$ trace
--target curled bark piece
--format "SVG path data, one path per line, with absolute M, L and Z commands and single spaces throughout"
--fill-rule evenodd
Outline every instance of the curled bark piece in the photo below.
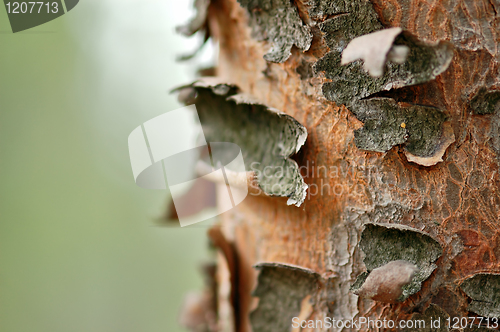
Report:
M 211 35 L 210 29 L 207 23 L 207 16 L 211 0 L 195 0 L 194 5 L 196 12 L 195 16 L 189 21 L 186 24 L 176 27 L 176 31 L 181 34 L 187 37 L 194 35 L 198 32 L 203 33 L 203 39 L 201 43 L 195 50 L 190 53 L 180 55 L 177 57 L 177 61 L 186 61 L 191 59 L 197 55 L 198 53 L 204 46 L 210 37 Z
M 315 66 L 316 72 L 324 72 L 327 79 L 332 80 L 322 86 L 322 90 L 326 98 L 339 104 L 344 104 L 350 108 L 363 98 L 367 98 L 378 92 L 424 83 L 434 79 L 448 68 L 453 56 L 453 48 L 451 44 L 443 41 L 436 44 L 428 44 L 421 41 L 404 30 L 396 38 L 394 44 L 409 47 L 407 59 L 404 63 L 387 62 L 385 75 L 378 77 L 372 77 L 363 70 L 361 63 L 354 62 L 341 66 L 341 52 L 330 52 L 318 61 Z
M 363 68 L 373 77 L 379 77 L 383 75 L 386 61 L 391 60 L 400 64 L 404 63 L 407 57 L 409 50 L 408 46 L 393 46 L 396 36 L 403 32 L 401 28 L 397 27 L 382 30 L 358 37 L 352 40 L 342 52 L 341 64 L 344 65 L 359 59 L 363 59 L 364 63 Z
M 215 247 L 221 251 L 226 260 L 230 275 L 230 301 L 232 306 L 233 312 L 234 331 L 239 331 L 241 319 L 239 307 L 238 288 L 239 278 L 238 271 L 238 257 L 233 244 L 226 239 L 219 226 L 216 226 L 209 229 L 208 236 Z
M 208 32 L 205 32 L 205 35 L 203 39 L 199 45 L 192 51 L 185 54 L 181 54 L 176 57 L 176 61 L 177 61 L 181 62 L 190 60 L 194 58 L 203 48 L 209 39 L 210 36 Z
M 191 292 L 185 295 L 178 319 L 180 325 L 192 332 L 217 332 L 217 284 L 215 280 L 216 264 L 207 264 L 203 266 L 203 271 L 205 278 L 205 289 L 201 292 Z
M 200 178 L 195 181 L 194 185 L 182 196 L 175 201 L 182 211 L 188 212 L 187 216 L 194 215 L 202 211 L 207 208 L 216 208 L 216 189 L 214 183 Z M 168 221 L 178 221 L 178 216 L 173 201 L 170 197 L 168 210 L 164 217 Z
M 190 36 L 203 29 L 206 28 L 206 24 L 207 18 L 208 8 L 212 0 L 195 0 L 194 5 L 196 12 L 195 16 L 188 22 L 184 25 L 176 27 L 176 31 L 181 34 L 185 36 Z
M 426 234 L 416 229 L 410 227 L 397 224 L 372 224 L 370 223 L 365 225 L 359 245 L 365 255 L 364 262 L 368 272 L 360 275 L 351 287 L 351 291 L 358 292 L 362 289 L 372 273 L 378 268 L 383 266 L 393 261 L 403 260 L 416 266 L 419 271 L 415 270 L 410 282 L 401 287 L 402 291 L 401 295 L 396 299 L 399 301 L 404 301 L 411 295 L 417 293 L 421 288 L 421 283 L 426 280 L 437 267 L 434 263 L 442 254 L 442 248 L 439 243 Z M 372 294 L 378 280 L 380 275 L 389 271 L 395 266 L 392 265 L 383 269 L 379 270 L 368 286 L 367 293 Z M 386 293 L 379 297 L 385 300 L 393 298 Z M 411 274 L 407 273 L 407 277 Z
M 355 291 L 356 294 L 362 297 L 385 303 L 397 303 L 403 294 L 403 287 L 410 283 L 418 270 L 418 267 L 411 263 L 403 260 L 395 260 L 375 269 L 368 275 L 361 288 Z
M 254 266 L 260 272 L 258 278 L 258 283 L 253 295 L 259 298 L 259 303 L 257 308 L 251 313 L 250 318 L 253 331 L 266 332 L 289 331 L 293 317 L 298 317 L 303 310 L 307 308 L 307 304 L 303 305 L 304 299 L 317 291 L 317 283 L 320 278 L 319 274 L 311 270 L 297 266 L 277 263 L 261 263 Z
M 229 170 L 226 170 L 225 173 L 226 179 L 220 173 L 215 173 L 211 172 L 211 166 L 204 161 L 200 160 L 196 166 L 196 171 L 199 175 L 204 174 L 208 174 L 210 175 L 205 175 L 205 179 L 210 181 L 214 183 L 226 184 L 226 180 L 230 183 L 232 188 L 247 189 L 250 195 L 257 196 L 263 192 L 260 190 L 257 182 L 255 173 L 250 171 L 248 172 L 237 172 Z
M 209 295 L 205 292 L 200 293 L 196 292 L 192 292 L 185 295 L 178 320 L 180 325 L 190 331 L 195 332 L 216 331 L 215 324 L 216 318 L 209 308 L 210 301 Z
M 216 76 L 217 69 L 215 68 L 217 67 L 205 67 L 197 70 L 197 73 L 196 73 L 198 77 L 204 77 L 208 76 L 211 77 Z
M 254 39 L 268 41 L 271 45 L 270 51 L 264 55 L 264 59 L 271 62 L 282 63 L 286 61 L 291 54 L 291 47 L 295 46 L 304 51 L 308 50 L 312 41 L 312 34 L 309 27 L 303 24 L 296 8 L 290 0 L 238 0 L 242 7 L 246 8 L 251 18 L 250 23 L 253 29 Z
M 196 170 L 199 174 L 203 174 L 210 173 L 204 177 L 205 179 L 217 183 L 226 184 L 225 176 L 231 184 L 233 186 L 239 188 L 243 188 L 248 186 L 248 183 L 254 180 L 255 176 L 254 172 L 237 172 L 229 170 L 226 170 L 224 176 L 220 173 L 211 173 L 211 168 L 211 166 L 203 161 L 199 160 L 196 166 Z
M 307 186 L 299 171 L 297 163 L 288 157 L 300 150 L 307 137 L 307 131 L 297 120 L 286 114 L 256 101 L 253 97 L 241 94 L 236 86 L 230 84 L 218 83 L 213 79 L 204 79 L 187 86 L 193 90 L 189 93 L 185 91 L 186 87 L 180 88 L 184 96 L 195 103 L 207 142 L 229 142 L 237 144 L 242 150 L 246 170 L 255 174 L 256 180 L 261 190 L 268 195 L 274 196 L 289 197 L 287 204 L 300 206 L 306 197 Z
M 500 317 L 500 274 L 485 274 L 481 273 L 467 279 L 461 284 L 461 288 L 472 300 L 468 307 L 468 310 L 484 317 Z
M 406 157 L 409 162 L 413 162 L 419 164 L 423 166 L 432 166 L 444 160 L 442 158 L 447 148 L 455 141 L 455 137 L 452 126 L 448 121 L 443 124 L 443 132 L 434 152 L 431 156 L 427 157 L 420 157 L 412 154 L 405 149 L 404 152 Z

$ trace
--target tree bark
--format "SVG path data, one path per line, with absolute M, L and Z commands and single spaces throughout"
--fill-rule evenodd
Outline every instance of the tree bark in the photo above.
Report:
M 500 315 L 500 177 L 500 96 L 499 65 L 500 3 L 495 0 L 410 1 L 280 0 L 213 0 L 206 4 L 205 30 L 220 45 L 216 77 L 221 82 L 231 83 L 263 104 L 291 116 L 307 129 L 307 139 L 298 152 L 292 156 L 308 189 L 301 206 L 287 205 L 287 198 L 250 194 L 240 205 L 222 215 L 220 233 L 233 251 L 228 265 L 226 255 L 220 254 L 218 271 L 219 295 L 218 329 L 224 331 L 341 331 L 336 327 L 293 327 L 292 317 L 308 322 L 327 318 L 344 321 L 366 318 L 395 321 L 425 319 L 427 327 L 406 330 L 448 331 L 447 318 L 453 326 L 453 317 L 489 317 L 489 328 L 494 330 L 493 318 Z M 352 39 L 395 26 L 403 29 L 393 43 L 409 47 L 410 52 L 404 65 L 384 61 L 385 74 L 379 79 L 360 69 L 375 53 L 347 65 L 339 64 L 342 53 Z M 441 319 L 441 328 L 430 329 L 430 316 Z M 377 330 L 370 325 L 343 330 Z M 384 325 L 379 330 L 405 330 Z M 228 287 L 237 297 L 229 296 Z M 263 134 L 270 129 L 262 125 Z

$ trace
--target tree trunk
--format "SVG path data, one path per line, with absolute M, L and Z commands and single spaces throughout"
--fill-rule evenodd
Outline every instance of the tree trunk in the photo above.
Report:
M 404 0 L 214 0 L 198 2 L 198 24 L 191 33 L 201 28 L 220 44 L 216 74 L 219 85 L 208 83 L 191 87 L 197 93 L 185 101 L 195 101 L 203 124 L 221 127 L 206 140 L 231 140 L 241 145 L 247 166 L 256 161 L 260 167 L 247 167 L 254 182 L 245 201 L 221 216 L 221 228 L 210 230 L 211 239 L 221 251 L 217 273 L 218 291 L 218 331 L 341 331 L 374 330 L 449 331 L 460 317 L 475 317 L 474 326 L 497 329 L 496 317 L 500 316 L 500 177 L 500 91 L 499 68 L 500 3 L 496 0 L 437 0 L 428 2 Z M 301 172 L 299 178 L 289 177 L 290 188 L 274 190 L 265 187 L 265 162 L 271 146 L 286 146 L 290 143 L 297 153 L 279 154 L 281 163 Z M 230 101 L 231 89 L 250 95 L 259 102 Z M 294 118 L 300 125 L 273 117 L 276 109 Z M 274 160 L 268 173 L 283 183 Z M 301 125 L 307 129 L 307 139 L 302 148 L 299 137 Z M 424 319 L 426 326 L 402 328 L 400 321 L 415 324 Z M 351 326 L 351 320 L 361 325 L 364 317 L 372 319 L 372 325 Z M 343 59 L 352 45 L 353 60 Z M 368 34 L 358 45 L 349 42 Z M 431 319 L 442 322 L 431 330 Z M 213 115 L 223 109 L 229 110 L 222 116 Z M 454 326 L 464 330 L 463 321 Z M 304 181 L 308 188 L 301 197 Z M 216 116 L 222 123 L 210 122 Z M 244 113 L 245 121 L 236 121 Z

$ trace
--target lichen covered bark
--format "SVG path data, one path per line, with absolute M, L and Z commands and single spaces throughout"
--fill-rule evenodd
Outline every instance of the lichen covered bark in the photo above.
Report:
M 500 274 L 487 274 L 481 273 L 467 279 L 461 285 L 461 289 L 473 300 L 468 307 L 468 310 L 481 316 L 491 318 L 498 318 L 500 315 Z
M 366 100 L 359 101 L 357 106 L 353 112 L 359 120 L 364 123 L 364 127 L 355 131 L 355 143 L 358 148 L 365 150 L 380 152 L 386 152 L 396 145 L 405 143 L 405 149 L 412 154 L 420 156 L 429 156 L 433 154 L 438 143 L 442 135 L 442 127 L 446 117 L 442 111 L 436 108 L 428 107 L 417 105 L 401 105 L 396 103 L 393 99 L 385 98 L 374 98 Z
M 288 330 L 291 324 L 292 319 L 300 315 L 301 307 L 301 302 L 308 296 L 316 292 L 319 275 L 313 271 L 294 266 L 272 263 L 260 263 L 255 268 L 260 271 L 258 279 L 258 285 L 253 293 L 253 295 L 259 298 L 259 304 L 255 311 L 253 311 L 250 317 L 253 329 L 257 331 L 268 332 Z M 279 310 L 279 314 L 275 313 Z
M 255 1 L 251 10 L 234 0 L 212 1 L 207 24 L 221 47 L 217 74 L 222 80 L 234 82 L 245 93 L 253 95 L 267 105 L 293 116 L 307 129 L 308 139 L 294 159 L 309 190 L 300 209 L 288 206 L 285 199 L 250 195 L 241 205 L 222 216 L 222 225 L 227 238 L 233 242 L 240 261 L 239 274 L 250 277 L 237 286 L 245 295 L 262 286 L 252 267 L 261 261 L 300 266 L 319 275 L 326 293 L 312 300 L 311 319 L 330 317 L 343 320 L 364 317 L 399 320 L 436 315 L 443 317 L 486 315 L 496 311 L 492 308 L 476 313 L 469 305 L 476 295 L 462 291 L 461 283 L 479 273 L 500 274 L 500 116 L 498 108 L 499 74 L 498 24 L 499 3 L 492 1 L 381 1 L 299 0 L 290 5 L 313 37 L 309 48 L 277 43 L 268 38 L 255 38 L 251 31 L 267 29 L 271 21 L 264 19 L 272 10 L 289 4 Z M 388 224 L 409 227 L 430 238 L 443 249 L 439 260 L 429 259 L 436 267 L 428 270 L 419 290 L 411 291 L 403 302 L 389 304 L 356 296 L 349 290 L 358 276 L 370 270 L 364 260 L 366 253 L 359 245 L 366 224 Z M 409 46 L 410 53 L 405 64 L 387 63 L 383 77 L 374 78 L 364 71 L 361 59 L 345 66 L 340 65 L 342 51 L 353 38 L 385 28 L 400 27 L 404 30 L 394 43 Z M 242 300 L 242 331 L 249 331 L 251 323 L 259 331 L 260 322 L 249 320 L 250 312 L 258 307 L 249 296 Z M 282 47 L 278 54 L 292 53 L 283 63 L 268 62 L 263 56 L 273 47 Z M 413 162 L 410 158 L 426 158 L 440 150 L 439 162 L 426 166 Z M 268 303 L 268 315 L 276 314 L 276 321 L 289 320 L 279 310 Z M 472 287 L 483 292 L 485 299 L 494 293 L 479 283 Z M 293 301 L 294 315 L 301 304 L 297 296 Z M 387 252 L 394 255 L 399 249 L 387 246 Z M 444 134 L 447 127 L 452 132 L 453 140 Z M 297 21 L 280 32 L 298 25 Z M 397 239 L 404 240 L 404 235 L 395 235 Z

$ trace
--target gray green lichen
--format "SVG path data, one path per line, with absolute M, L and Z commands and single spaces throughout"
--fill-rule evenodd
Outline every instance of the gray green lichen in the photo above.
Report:
M 321 20 L 332 16 L 336 16 L 341 14 L 348 13 L 364 21 L 365 25 L 368 23 L 377 24 L 381 26 L 378 22 L 377 14 L 376 14 L 370 1 L 368 0 L 309 0 L 307 4 L 309 8 L 309 15 L 316 20 Z
M 335 53 L 341 52 L 348 44 L 353 39 L 358 36 L 378 30 L 382 28 L 382 26 L 377 20 L 370 10 L 370 16 L 361 17 L 353 13 L 345 12 L 337 15 L 317 25 L 323 33 L 326 42 L 329 48 Z
M 273 196 L 289 197 L 288 204 L 294 204 L 299 207 L 305 199 L 307 187 L 300 173 L 297 163 L 288 157 L 296 153 L 304 143 L 307 137 L 307 131 L 298 121 L 288 115 L 254 100 L 250 97 L 240 94 L 237 87 L 229 84 L 210 82 L 206 80 L 200 80 L 185 88 L 192 89 L 191 94 L 181 90 L 187 104 L 195 103 L 207 142 L 226 142 L 235 143 L 241 148 L 246 170 L 255 172 L 257 181 L 261 189 L 267 194 Z
M 500 109 L 500 90 L 493 90 L 489 91 L 485 88 L 481 88 L 478 92 L 472 99 L 470 102 L 470 106 L 473 110 L 475 114 L 483 115 L 486 114 L 492 114 Z
M 310 28 L 302 22 L 298 12 L 292 1 L 286 0 L 238 0 L 242 7 L 246 8 L 251 18 L 250 24 L 253 29 L 253 37 L 261 41 L 268 41 L 271 45 L 271 49 L 268 53 L 264 55 L 264 59 L 271 62 L 282 63 L 288 59 L 291 54 L 291 47 L 295 46 L 304 51 L 308 50 L 312 41 L 312 34 Z
M 372 98 L 370 99 L 358 101 L 351 109 L 357 118 L 364 123 L 365 126 L 355 131 L 355 143 L 358 148 L 366 150 L 381 152 L 386 152 L 395 145 L 404 144 L 407 151 L 414 155 L 426 157 L 432 155 L 439 144 L 440 139 L 442 135 L 442 126 L 446 119 L 446 115 L 437 108 L 398 103 L 389 98 Z
M 403 301 L 411 295 L 417 293 L 421 288 L 421 283 L 426 280 L 437 267 L 434 263 L 442 254 L 442 248 L 439 243 L 421 231 L 405 226 L 397 224 L 374 224 L 368 223 L 363 230 L 359 246 L 365 255 L 364 262 L 369 274 L 373 270 L 387 264 L 392 261 L 403 260 L 411 263 L 417 266 L 418 270 L 410 283 L 402 287 L 403 291 L 398 301 Z M 351 291 L 356 292 L 362 286 L 362 282 L 369 276 L 365 274 L 361 274 L 351 287 Z
M 484 317 L 500 317 L 500 274 L 478 274 L 465 280 L 460 287 L 472 300 L 468 307 L 468 310 Z
M 310 16 L 321 23 L 317 24 L 323 34 L 323 38 L 331 51 L 327 54 L 316 63 L 314 68 L 316 72 L 325 71 L 325 75 L 328 79 L 336 74 L 329 75 L 329 68 L 332 66 L 340 66 L 340 56 L 342 51 L 353 38 L 379 30 L 383 28 L 371 3 L 365 0 L 355 0 L 351 1 L 345 0 L 335 0 L 331 1 L 317 0 L 312 0 L 308 3 Z M 326 98 L 331 100 L 326 92 L 325 85 L 323 85 L 323 92 Z M 363 85 L 364 83 L 358 84 Z
M 259 273 L 257 286 L 253 293 L 253 295 L 259 298 L 258 306 L 250 315 L 250 319 L 253 331 L 258 332 L 267 332 L 290 331 L 293 317 L 298 317 L 301 309 L 301 302 L 307 295 L 311 295 L 317 291 L 320 276 L 313 271 L 296 266 L 277 263 L 262 263 L 255 266 Z

